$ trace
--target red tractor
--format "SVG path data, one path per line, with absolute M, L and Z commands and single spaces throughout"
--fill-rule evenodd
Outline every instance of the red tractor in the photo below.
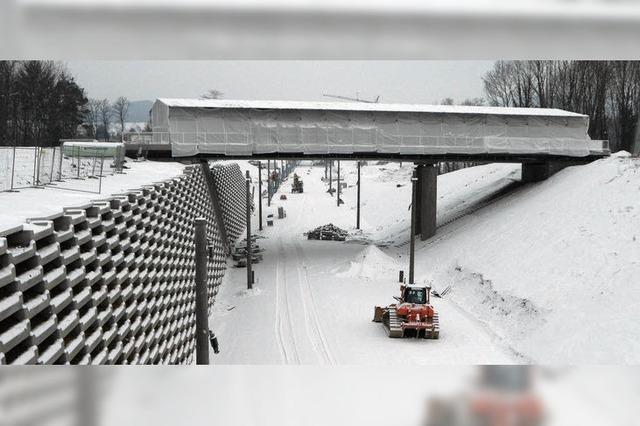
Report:
M 533 389 L 531 369 L 527 366 L 504 366 L 482 366 L 480 380 L 477 387 L 452 399 L 431 399 L 427 406 L 427 420 L 424 426 L 541 426 L 545 419 L 542 402 Z
M 430 288 L 425 286 L 407 285 L 400 286 L 401 293 L 400 297 L 394 296 L 398 303 L 383 307 L 376 306 L 373 321 L 381 323 L 386 331 L 389 337 L 393 338 L 406 337 L 412 337 L 432 339 L 439 339 L 439 321 L 438 314 L 430 303 Z

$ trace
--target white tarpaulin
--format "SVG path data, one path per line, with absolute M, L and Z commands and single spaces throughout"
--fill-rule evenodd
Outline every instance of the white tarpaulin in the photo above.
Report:
M 483 107 L 321 102 L 247 101 L 187 99 L 158 99 L 153 107 L 152 122 L 154 132 L 161 138 L 163 133 L 169 133 L 174 158 L 202 154 L 244 155 L 278 153 L 323 154 L 342 154 L 365 153 L 418 155 L 472 154 L 543 154 L 582 157 L 590 154 L 592 142 L 587 134 L 588 116 L 555 109 Z

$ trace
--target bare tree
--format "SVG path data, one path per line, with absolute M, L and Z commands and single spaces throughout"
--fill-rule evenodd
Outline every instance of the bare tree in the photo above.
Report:
M 113 106 L 113 110 L 115 117 L 118 121 L 120 125 L 120 131 L 121 139 L 123 139 L 125 130 L 125 123 L 128 115 L 129 105 L 129 100 L 125 97 L 121 96 L 114 102 Z
M 220 99 L 224 96 L 224 92 L 214 89 L 210 89 L 209 91 L 201 96 L 202 99 Z
M 491 105 L 503 106 L 559 108 L 589 115 L 589 135 L 594 139 L 609 139 L 612 151 L 624 150 L 633 151 L 637 136 L 638 118 L 640 114 L 640 62 L 633 61 L 496 61 L 494 68 L 483 77 L 485 92 Z
M 497 61 L 491 71 L 487 72 L 483 78 L 484 87 L 490 104 L 496 106 L 513 106 L 514 102 L 515 86 L 515 78 L 518 74 L 514 66 L 514 63 L 510 61 Z
M 93 98 L 88 100 L 85 118 L 85 123 L 89 137 L 97 139 L 99 124 L 100 126 L 100 105 L 101 101 Z
M 468 106 L 484 106 L 485 102 L 484 98 L 478 97 L 474 98 L 468 98 L 464 100 L 461 104 L 461 105 Z
M 103 129 L 104 133 L 104 140 L 107 141 L 110 139 L 110 132 L 109 132 L 112 116 L 113 109 L 111 105 L 107 99 L 99 100 L 98 111 L 99 111 L 100 123 Z

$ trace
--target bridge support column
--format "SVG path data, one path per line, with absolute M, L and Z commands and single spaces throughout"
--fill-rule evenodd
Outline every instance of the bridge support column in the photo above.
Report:
M 418 165 L 417 170 L 418 177 L 417 188 L 417 203 L 416 208 L 417 212 L 416 235 L 420 234 L 423 241 L 435 235 L 436 231 L 437 195 L 437 163 L 428 163 Z
M 531 183 L 545 180 L 562 169 L 579 163 L 551 161 L 544 161 L 546 162 L 530 163 L 522 163 L 522 174 L 521 178 L 522 182 Z
M 549 168 L 547 162 L 542 162 L 540 163 L 522 163 L 521 180 L 528 183 L 541 181 L 547 179 L 549 176 Z

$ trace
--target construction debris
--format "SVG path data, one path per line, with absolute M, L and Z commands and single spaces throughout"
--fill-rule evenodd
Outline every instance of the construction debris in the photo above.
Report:
M 306 234 L 309 240 L 326 240 L 341 241 L 345 241 L 348 234 L 348 232 L 330 223 L 330 224 L 321 226 L 311 231 Z
M 303 193 L 303 183 L 302 179 L 300 179 L 298 175 L 294 173 L 294 180 L 292 186 L 292 193 Z
M 247 242 L 246 238 L 237 244 L 232 255 L 232 259 L 236 262 L 235 267 L 247 267 Z M 253 235 L 252 234 L 251 241 L 251 255 L 252 263 L 260 263 L 263 259 L 263 255 L 264 249 L 259 246 L 256 241 L 258 237 Z

